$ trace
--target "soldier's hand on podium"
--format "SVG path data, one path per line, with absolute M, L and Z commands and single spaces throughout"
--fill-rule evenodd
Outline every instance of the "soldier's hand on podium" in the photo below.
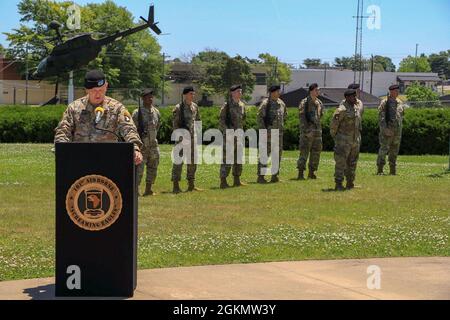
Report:
M 140 165 L 143 161 L 143 157 L 141 152 L 136 150 L 134 154 L 134 160 L 136 165 Z

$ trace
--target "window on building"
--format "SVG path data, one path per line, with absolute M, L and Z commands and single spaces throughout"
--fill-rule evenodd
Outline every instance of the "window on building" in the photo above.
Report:
M 256 79 L 256 83 L 254 84 L 259 85 L 266 85 L 267 78 L 265 73 L 255 73 L 254 75 Z

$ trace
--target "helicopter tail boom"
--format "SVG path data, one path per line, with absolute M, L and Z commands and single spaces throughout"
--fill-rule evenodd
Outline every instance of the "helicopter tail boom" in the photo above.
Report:
M 148 26 L 151 29 L 158 35 L 162 33 L 160 29 L 157 26 L 158 22 L 155 22 L 155 14 L 154 5 L 151 5 L 149 9 L 149 12 L 148 17 L 146 20 L 145 18 L 141 16 L 140 19 L 144 21 Z

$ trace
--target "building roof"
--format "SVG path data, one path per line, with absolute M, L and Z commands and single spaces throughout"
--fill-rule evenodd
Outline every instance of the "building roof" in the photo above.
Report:
M 438 82 L 442 80 L 437 75 L 426 73 L 428 74 L 419 75 L 421 74 L 409 75 L 398 75 L 397 77 L 398 81 L 414 81 L 433 82 Z

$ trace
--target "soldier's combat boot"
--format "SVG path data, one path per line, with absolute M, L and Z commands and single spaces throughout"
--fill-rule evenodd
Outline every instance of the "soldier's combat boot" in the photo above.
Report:
M 354 189 L 355 186 L 353 181 L 347 181 L 346 188 L 348 190 Z
M 378 165 L 378 168 L 377 175 L 383 175 L 384 174 L 383 171 L 383 166 L 382 165 Z
M 173 193 L 176 194 L 182 193 L 182 191 L 179 184 L 179 181 L 174 181 L 173 184 Z
M 178 194 L 182 192 L 179 185 L 179 181 L 174 181 L 173 184 L 173 192 L 174 194 Z
M 234 185 L 232 186 L 237 187 L 246 186 L 246 184 L 242 182 L 241 181 L 239 176 L 234 176 Z
M 280 181 L 278 177 L 278 175 L 273 175 L 271 179 L 271 183 L 278 183 Z
M 342 181 L 336 181 L 335 191 L 343 191 L 345 190 L 343 186 Z
M 317 179 L 317 177 L 314 173 L 314 171 L 309 171 L 308 178 L 309 179 L 314 179 L 312 180 Z
M 390 165 L 390 175 L 391 175 L 395 176 L 396 174 L 396 166 L 394 165 Z
M 152 184 L 148 183 L 147 182 L 145 191 L 143 195 L 144 197 L 149 196 L 153 196 L 154 194 L 154 192 L 152 190 Z
M 265 176 L 259 175 L 257 181 L 258 184 L 266 184 L 267 182 L 264 177 Z
M 222 189 L 226 189 L 230 187 L 229 186 L 226 178 L 221 178 L 220 188 Z
M 188 190 L 186 191 L 190 192 L 197 191 L 201 191 L 203 190 L 196 187 L 195 186 L 195 181 L 193 180 L 189 180 L 188 183 Z
M 305 180 L 304 173 L 304 171 L 303 170 L 299 170 L 298 173 L 298 174 L 297 180 Z

